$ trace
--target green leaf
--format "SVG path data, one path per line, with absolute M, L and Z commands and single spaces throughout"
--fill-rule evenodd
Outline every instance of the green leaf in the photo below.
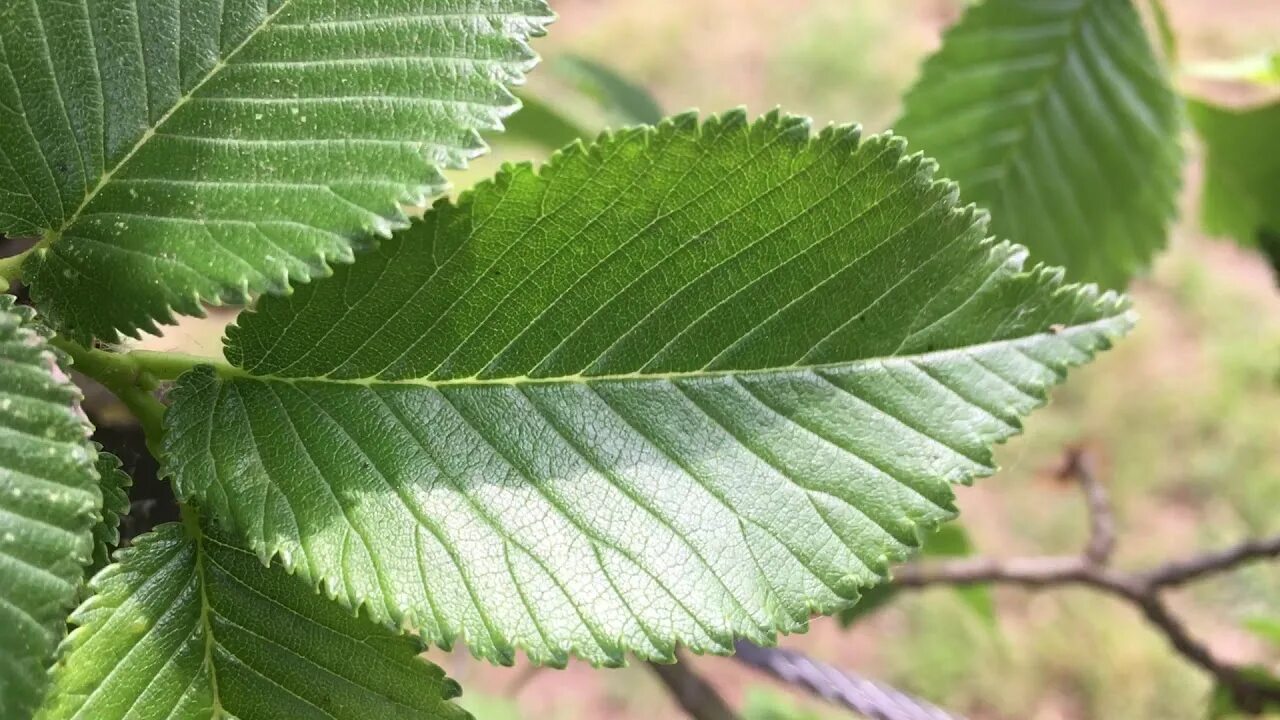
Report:
M 524 142 L 543 147 L 549 150 L 556 150 L 578 139 L 591 137 L 591 133 L 547 101 L 522 93 L 521 98 L 522 107 L 519 111 L 506 120 L 504 138 L 509 141 Z
M 460 692 L 439 668 L 418 657 L 420 643 L 346 611 L 280 570 L 263 567 L 252 554 L 173 522 L 139 538 L 91 582 L 95 593 L 71 618 L 79 626 L 67 637 L 54 673 L 54 686 L 40 716 L 44 720 L 68 718 L 171 718 L 177 720 L 228 718 L 269 718 L 347 720 L 406 718 L 464 718 L 468 715 L 448 701 Z
M 1244 245 L 1256 246 L 1263 231 L 1280 232 L 1280 102 L 1239 110 L 1219 106 L 1199 100 L 1188 100 L 1189 115 L 1204 145 L 1206 155 L 1202 199 L 1202 225 L 1207 233 L 1231 236 Z
M 1037 260 L 1067 267 L 1068 277 L 1120 287 L 1165 244 L 1168 222 L 1174 213 L 1180 161 L 1178 100 L 1149 44 L 1139 18 L 1128 0 L 1075 0 L 1029 3 L 1018 0 L 987 0 L 971 7 L 946 35 L 941 49 L 926 62 L 921 78 L 906 97 L 904 114 L 895 127 L 914 144 L 939 160 L 943 172 L 959 182 L 965 197 L 991 210 L 993 231 L 1026 245 Z
M 606 111 L 622 120 L 625 124 L 657 124 L 663 119 L 663 112 L 657 101 L 647 89 L 625 77 L 610 67 L 585 57 L 577 55 L 569 55 L 559 58 L 553 65 L 554 69 L 575 82 L 579 90 L 594 98 Z
M 0 718 L 28 718 L 44 694 L 47 667 L 65 630 L 65 622 L 93 550 L 92 530 L 101 500 L 96 482 L 93 449 L 88 440 L 91 429 L 79 406 L 81 394 L 65 373 L 57 353 L 48 346 L 32 321 L 31 309 L 14 306 L 14 297 L 0 294 Z
M 572 81 L 579 91 L 591 98 L 608 117 L 620 121 L 623 125 L 656 124 L 662 119 L 662 112 L 656 101 L 646 89 L 630 81 L 608 67 L 576 55 L 560 57 L 549 65 L 552 71 Z M 589 130 L 567 113 L 565 104 L 555 104 L 521 92 L 522 108 L 506 121 L 504 139 L 521 141 L 541 146 L 553 152 L 578 139 L 588 140 L 598 134 L 598 130 Z
M 109 564 L 110 554 L 120 542 L 119 527 L 121 517 L 128 514 L 130 506 L 127 490 L 132 484 L 131 478 L 121 468 L 121 461 L 110 453 L 105 452 L 95 442 L 94 446 L 98 452 L 96 467 L 99 478 L 99 486 L 102 497 L 101 516 L 91 531 L 94 539 L 93 560 L 86 572 L 86 576 L 92 576 Z
M 183 498 L 198 500 L 265 557 L 280 555 L 286 566 L 382 621 L 406 622 L 445 648 L 461 637 L 480 656 L 507 664 L 520 647 L 539 663 L 563 664 L 571 652 L 596 663 L 621 664 L 624 651 L 669 661 L 677 641 L 698 652 L 730 652 L 735 635 L 767 643 L 778 632 L 805 629 L 810 614 L 846 608 L 916 542 L 916 532 L 954 514 L 950 486 L 993 471 L 989 444 L 1011 435 L 1069 365 L 1085 362 L 1132 321 L 1121 298 L 1061 283 L 1056 269 L 1022 270 L 1023 249 L 986 239 L 984 214 L 956 206 L 955 186 L 932 179 L 933 164 L 887 134 L 860 143 L 856 128 L 828 128 L 812 139 L 807 120 L 773 114 L 753 124 L 736 112 L 699 124 L 692 114 L 569 147 L 539 171 L 518 165 L 433 211 L 356 264 L 284 298 L 267 298 L 227 333 L 228 366 L 198 368 L 178 381 L 166 422 L 166 470 Z
M 201 302 L 243 302 L 258 292 L 285 292 L 292 283 L 318 277 L 408 222 L 401 205 L 422 204 L 446 185 L 439 169 L 459 166 L 484 148 L 476 130 L 494 129 L 517 104 L 505 86 L 519 82 L 536 58 L 525 42 L 551 19 L 543 0 L 150 0 L 132 3 L 103 0 L 14 0 L 0 13 L 0 233 L 44 239 L 21 269 L 48 321 L 81 340 L 151 331 L 177 314 L 201 314 Z

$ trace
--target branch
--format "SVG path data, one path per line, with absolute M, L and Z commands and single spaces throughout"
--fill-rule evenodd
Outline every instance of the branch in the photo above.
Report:
M 801 686 L 823 698 L 841 705 L 873 720 L 960 720 L 928 703 L 905 694 L 889 686 L 848 673 L 793 651 L 776 648 L 764 648 L 745 641 L 737 641 L 735 659 L 787 683 Z
M 1001 559 L 977 558 L 907 565 L 894 571 L 893 583 L 902 588 L 919 588 L 937 585 L 1010 584 L 1035 589 L 1074 584 L 1093 588 L 1133 604 L 1185 659 L 1199 667 L 1232 692 L 1238 705 L 1244 710 L 1259 710 L 1266 701 L 1280 702 L 1280 694 L 1273 685 L 1261 683 L 1239 667 L 1216 658 L 1210 649 L 1192 636 L 1182 622 L 1167 608 L 1160 591 L 1234 569 L 1248 562 L 1280 556 L 1280 535 L 1263 539 L 1248 540 L 1225 549 L 1170 562 L 1142 572 L 1120 572 L 1107 567 L 1115 545 L 1114 516 L 1104 489 L 1091 470 L 1092 460 L 1079 448 L 1070 449 L 1061 475 L 1075 478 L 1084 494 L 1090 518 L 1090 538 L 1079 556 L 1047 556 Z
M 677 655 L 677 662 L 672 664 L 648 663 L 648 667 L 658 676 L 678 703 L 692 720 L 740 720 L 740 718 L 705 680 L 695 673 L 683 655 Z
M 1145 578 L 1151 586 L 1157 588 L 1173 587 L 1226 571 L 1246 563 L 1258 560 L 1273 558 L 1280 558 L 1280 534 L 1269 538 L 1248 540 L 1219 551 L 1196 556 L 1187 560 L 1169 562 L 1148 573 Z

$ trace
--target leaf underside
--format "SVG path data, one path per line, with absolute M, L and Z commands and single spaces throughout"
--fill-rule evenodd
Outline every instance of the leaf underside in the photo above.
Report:
M 93 542 L 91 529 L 97 519 L 100 498 L 94 468 L 95 454 L 87 439 L 91 428 L 79 408 L 80 392 L 63 371 L 56 353 L 48 347 L 32 324 L 29 308 L 15 307 L 11 296 L 0 296 L 0 718 L 28 718 L 45 693 L 46 669 L 65 630 L 65 620 L 92 554 Z
M 506 86 L 519 83 L 535 58 L 525 41 L 541 33 L 551 14 L 542 0 L 142 0 L 132 3 L 109 0 L 13 0 L 0 11 L 0 234 L 41 237 L 46 243 L 24 263 L 23 273 L 48 322 L 82 340 L 151 331 L 177 314 L 201 314 L 201 302 L 242 302 L 260 292 L 285 292 L 291 283 L 329 274 L 329 262 L 351 262 L 353 253 L 408 222 L 401 205 L 421 205 L 446 186 L 439 169 L 460 166 L 484 148 L 476 130 L 493 129 L 518 105 Z
M 1164 246 L 1168 224 L 1174 214 L 1180 162 L 1178 101 L 1145 35 L 1139 16 L 1128 0 L 1058 0 L 1030 3 L 1019 0 L 991 0 L 971 5 L 960 22 L 946 33 L 942 48 L 926 62 L 920 78 L 904 100 L 904 113 L 894 127 L 917 147 L 937 158 L 944 173 L 961 184 L 965 198 L 992 211 L 992 230 L 1027 246 L 1036 260 L 1067 267 L 1068 277 L 1120 288 Z
M 66 640 L 54 673 L 54 687 L 40 720 L 151 718 L 194 720 L 270 718 L 342 720 L 433 718 L 456 720 L 469 716 L 449 701 L 459 689 L 439 668 L 417 657 L 421 644 L 352 614 L 318 595 L 308 585 L 276 568 L 265 568 L 252 554 L 225 543 L 214 533 L 194 540 L 180 524 L 168 524 L 139 539 L 91 582 L 95 594 L 71 616 L 77 627 Z
M 701 124 L 691 115 L 572 146 L 539 171 L 515 165 L 452 204 L 442 203 L 360 262 L 285 298 L 267 298 L 227 333 L 228 368 L 199 368 L 178 381 L 167 420 L 166 469 L 182 497 L 205 506 L 264 557 L 274 556 L 349 606 L 364 606 L 375 619 L 408 624 L 445 648 L 461 638 L 478 656 L 509 664 L 520 647 L 536 662 L 560 665 L 573 653 L 594 663 L 621 664 L 625 653 L 669 661 L 678 642 L 698 652 L 730 652 L 735 635 L 762 641 L 806 627 L 810 614 L 846 608 L 916 542 L 916 532 L 953 514 L 949 483 L 991 473 L 990 444 L 1012 434 L 1069 365 L 1084 362 L 1131 322 L 1122 299 L 1061 283 L 1055 270 L 1022 271 L 1023 249 L 985 239 L 982 213 L 956 206 L 956 188 L 931 177 L 933 165 L 890 135 L 860 141 L 855 128 L 829 128 L 813 139 L 807 121 L 773 114 L 751 124 L 737 111 Z
M 1246 246 L 1256 245 L 1263 231 L 1280 234 L 1280 101 L 1243 110 L 1221 107 L 1197 99 L 1188 102 L 1189 116 L 1203 142 L 1205 150 L 1205 175 L 1202 199 L 1202 223 L 1207 233 L 1230 235 Z

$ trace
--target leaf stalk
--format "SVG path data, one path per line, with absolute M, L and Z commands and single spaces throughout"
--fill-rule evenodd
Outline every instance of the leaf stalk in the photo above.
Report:
M 62 337 L 55 337 L 49 342 L 71 358 L 74 369 L 97 381 L 118 398 L 138 420 L 144 431 L 148 448 L 155 457 L 160 457 L 161 439 L 163 435 L 163 416 L 166 408 L 154 394 L 159 378 L 150 371 L 149 364 L 142 362 L 132 353 L 117 353 L 88 348 Z M 170 369 L 165 365 L 152 360 L 152 364 L 165 369 Z

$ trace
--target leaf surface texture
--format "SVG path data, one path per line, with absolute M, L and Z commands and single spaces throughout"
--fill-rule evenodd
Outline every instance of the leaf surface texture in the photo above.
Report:
M 214 534 L 191 533 L 174 522 L 141 537 L 91 583 L 95 593 L 71 618 L 78 628 L 69 635 L 56 670 L 53 691 L 40 716 L 42 720 L 152 718 L 207 720 L 226 718 L 286 718 L 293 720 L 439 719 L 460 720 L 468 716 L 448 700 L 458 695 L 458 686 L 437 667 L 418 657 L 419 643 L 344 610 L 278 568 L 265 568 L 252 554 L 225 543 Z
M 525 40 L 541 32 L 551 13 L 541 0 L 13 0 L 0 9 L 0 234 L 43 237 L 43 245 L 22 267 L 34 297 L 53 326 L 83 339 L 151 331 L 177 313 L 200 314 L 202 302 L 241 302 L 260 292 L 285 292 L 291 283 L 327 275 L 329 262 L 350 262 L 353 253 L 408 222 L 400 206 L 422 204 L 445 186 L 439 169 L 458 166 L 484 148 L 476 130 L 498 128 L 499 119 L 517 106 L 505 86 L 519 82 L 535 58 Z
M 954 513 L 949 483 L 993 472 L 989 444 L 1009 436 L 1069 366 L 1085 361 L 1131 322 L 1123 300 L 1061 283 L 1057 270 L 1022 271 L 1023 249 L 986 238 L 982 212 L 956 206 L 955 186 L 932 179 L 932 161 L 907 154 L 902 139 L 833 127 L 812 138 L 807 121 L 773 114 L 753 123 L 734 112 L 702 123 L 690 115 L 569 148 L 542 169 L 513 166 L 452 204 L 443 203 L 355 265 L 284 298 L 267 298 L 227 333 L 227 367 L 201 367 L 180 379 L 167 420 L 166 469 L 183 497 L 200 502 L 254 548 L 381 620 L 409 623 L 437 645 L 463 639 L 478 655 L 506 664 L 521 647 L 537 662 L 563 664 L 570 654 L 617 665 L 628 650 L 644 658 L 670 659 L 677 642 L 699 651 L 730 652 L 735 635 L 767 642 L 778 632 L 804 629 L 811 613 L 846 608 L 916 542 L 917 525 L 933 525 Z
M 65 630 L 65 618 L 73 603 L 94 547 L 91 531 L 101 502 L 94 465 L 96 454 L 88 440 L 90 425 L 78 406 L 82 395 L 66 374 L 58 353 L 49 347 L 32 321 L 30 308 L 14 306 L 12 296 L 0 297 L 0 718 L 28 718 L 45 693 L 46 669 Z

